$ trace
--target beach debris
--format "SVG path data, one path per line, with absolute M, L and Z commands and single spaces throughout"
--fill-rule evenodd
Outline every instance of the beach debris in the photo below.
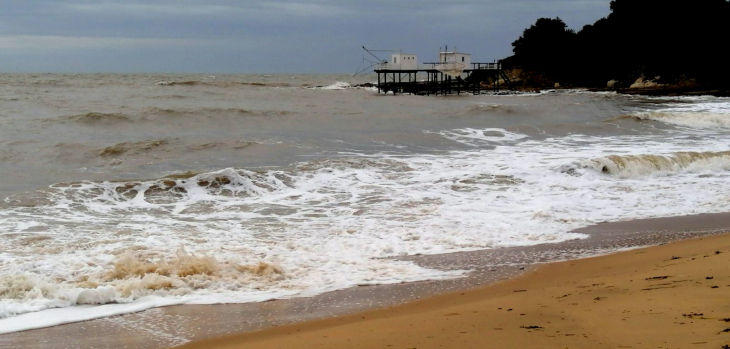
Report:
M 716 256 L 717 254 L 721 254 L 723 252 L 717 251 L 715 252 Z
M 716 285 L 711 287 L 711 288 L 715 289 L 720 287 Z
M 527 290 L 522 289 L 520 290 L 515 290 L 512 292 L 526 292 Z
M 530 325 L 532 326 L 522 326 L 519 328 L 528 329 L 543 329 L 543 327 L 535 325 Z
M 720 321 L 729 322 L 730 322 L 730 318 L 722 318 L 724 319 L 720 319 Z
M 671 260 L 674 260 L 682 258 L 677 256 L 672 256 Z
M 693 313 L 683 314 L 682 315 L 683 317 L 692 318 L 696 317 L 700 317 L 704 315 L 703 313 L 699 313 L 691 312 Z
M 559 299 L 564 298 L 569 296 L 571 294 L 565 294 L 565 295 L 557 297 L 557 299 Z
M 730 332 L 730 328 L 727 328 L 723 330 L 720 332 L 728 333 L 726 332 Z
M 730 349 L 730 345 L 724 345 L 723 344 L 722 349 Z
M 606 297 L 597 297 L 593 299 L 596 301 L 600 301 L 602 299 L 608 298 Z
M 709 280 L 714 279 L 714 277 L 713 276 L 709 276 L 704 279 Z
M 644 279 L 647 280 L 663 280 L 668 278 L 672 276 L 657 276 L 655 277 L 651 277 Z M 673 258 L 674 260 L 674 257 Z

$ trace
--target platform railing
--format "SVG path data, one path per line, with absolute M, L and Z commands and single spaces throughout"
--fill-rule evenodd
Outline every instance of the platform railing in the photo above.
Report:
M 457 62 L 453 62 L 437 63 L 431 62 L 427 63 L 418 64 L 414 67 L 413 65 L 409 64 L 401 65 L 403 64 L 384 63 L 376 64 L 375 67 L 376 70 L 435 70 L 437 65 L 455 63 Z M 471 70 L 501 70 L 501 64 L 499 63 L 471 63 Z
M 435 65 L 439 63 L 430 63 L 418 64 L 414 66 L 411 64 L 405 64 L 403 65 L 401 64 L 385 63 L 375 64 L 375 70 L 430 70 L 435 69 Z
M 477 70 L 501 70 L 501 63 L 471 63 L 472 65 L 472 69 Z

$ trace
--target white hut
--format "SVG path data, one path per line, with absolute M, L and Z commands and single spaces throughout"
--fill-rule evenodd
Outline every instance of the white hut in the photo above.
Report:
M 471 66 L 471 56 L 470 54 L 453 51 L 439 51 L 439 63 L 453 64 L 456 63 L 461 64 L 467 69 Z
M 414 70 L 418 69 L 417 55 L 413 54 L 397 53 L 392 54 L 390 64 L 388 65 L 388 69 L 397 70 Z

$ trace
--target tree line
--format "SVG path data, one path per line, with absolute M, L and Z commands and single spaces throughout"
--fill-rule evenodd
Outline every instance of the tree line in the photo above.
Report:
M 639 77 L 656 80 L 660 83 L 675 84 L 691 80 L 703 85 L 727 87 L 730 83 L 730 55 L 726 53 L 730 39 L 730 2 L 726 0 L 698 0 L 690 1 L 668 0 L 615 0 L 610 3 L 610 14 L 576 32 L 572 30 L 559 18 L 540 18 L 512 43 L 514 55 L 501 61 L 506 68 L 521 67 L 527 76 L 526 83 L 543 84 L 551 82 L 590 87 L 605 87 L 608 80 L 615 80 L 627 86 Z

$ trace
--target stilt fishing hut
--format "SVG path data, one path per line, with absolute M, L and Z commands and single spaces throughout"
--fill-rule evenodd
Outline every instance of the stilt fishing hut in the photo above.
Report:
M 438 62 L 425 63 L 419 64 L 416 54 L 406 54 L 399 51 L 393 52 L 389 61 L 380 61 L 374 64 L 374 71 L 377 75 L 377 87 L 379 93 L 386 93 L 390 92 L 394 94 L 405 93 L 424 95 L 442 95 L 468 93 L 479 94 L 487 90 L 497 90 L 503 87 L 513 89 L 511 82 L 507 75 L 502 71 L 500 63 L 485 63 L 471 62 L 472 55 L 454 50 L 449 52 L 447 48 L 443 50 L 439 49 Z M 363 47 L 366 51 L 371 52 Z

